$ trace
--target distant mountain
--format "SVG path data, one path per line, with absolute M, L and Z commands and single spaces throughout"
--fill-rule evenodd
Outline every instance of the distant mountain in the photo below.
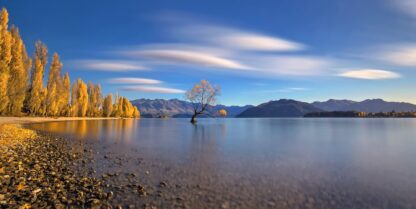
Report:
M 389 112 L 393 111 L 400 112 L 412 111 L 416 111 L 416 105 L 410 103 L 398 102 L 388 102 L 381 99 L 370 99 L 358 102 L 347 100 L 329 100 L 325 102 L 315 102 L 311 104 L 316 107 L 322 109 L 326 111 L 349 111 L 372 112 L 374 113 L 379 112 Z
M 382 112 L 389 112 L 393 111 L 400 112 L 416 111 L 416 105 L 410 103 L 398 102 L 387 102 L 381 99 L 370 99 L 359 102 L 348 100 L 337 100 L 333 99 L 323 102 L 319 102 L 307 103 L 293 100 L 281 99 L 281 100 L 266 102 L 255 107 L 250 105 L 242 106 L 230 106 L 220 105 L 210 106 L 207 111 L 211 115 L 216 114 L 218 110 L 223 109 L 227 110 L 228 114 L 228 117 L 303 117 L 306 113 L 328 111 L 346 111 L 371 112 L 375 113 Z M 131 101 L 133 105 L 137 106 L 139 108 L 142 117 L 173 117 L 177 118 L 190 117 L 193 112 L 193 108 L 192 104 L 186 101 L 175 99 L 166 100 L 162 99 L 139 99 Z
M 168 117 L 190 117 L 193 112 L 193 105 L 189 102 L 177 99 L 172 99 L 168 100 L 162 99 L 138 99 L 130 101 L 132 104 L 138 107 L 141 113 L 142 117 L 163 117 L 167 116 Z M 219 110 L 224 108 L 227 112 L 229 117 L 234 117 L 252 106 L 251 105 L 241 106 L 235 106 L 215 105 L 208 108 L 207 112 L 211 114 L 215 114 Z
M 330 100 L 323 102 L 316 102 L 310 103 L 314 106 L 320 109 L 327 111 L 337 111 L 342 109 L 346 107 L 355 103 L 356 103 L 355 101 L 347 100 L 338 100 L 330 99 Z
M 306 113 L 315 112 L 319 112 L 323 110 L 308 103 L 298 101 L 294 100 L 283 99 L 276 101 L 272 101 L 258 105 L 258 106 L 250 108 L 244 111 L 236 117 L 244 117 L 248 118 L 257 117 L 303 117 Z

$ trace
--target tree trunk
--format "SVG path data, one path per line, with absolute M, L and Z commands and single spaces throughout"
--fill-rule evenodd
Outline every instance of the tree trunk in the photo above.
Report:
M 197 122 L 195 118 L 196 118 L 197 115 L 195 114 L 193 114 L 190 122 L 193 124 L 197 124 L 195 123 Z

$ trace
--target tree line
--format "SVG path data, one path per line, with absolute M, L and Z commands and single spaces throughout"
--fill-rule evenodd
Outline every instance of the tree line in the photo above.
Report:
M 46 69 L 48 62 L 48 50 L 46 45 L 39 41 L 35 45 L 35 51 L 32 58 L 28 56 L 25 45 L 20 36 L 18 28 L 14 26 L 8 28 L 9 20 L 9 16 L 7 11 L 4 7 L 0 13 L 0 115 L 9 116 L 20 116 L 24 115 L 57 117 L 61 116 L 82 117 L 140 117 L 140 113 L 138 109 L 130 103 L 128 99 L 117 94 L 114 99 L 111 93 L 103 98 L 100 85 L 91 83 L 86 84 L 83 80 L 79 78 L 71 85 L 69 73 L 62 74 L 63 65 L 58 54 L 54 52 L 49 68 L 46 86 L 44 86 L 44 78 Z

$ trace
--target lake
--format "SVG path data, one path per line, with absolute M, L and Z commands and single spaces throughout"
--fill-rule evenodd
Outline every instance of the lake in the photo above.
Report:
M 62 135 L 86 144 L 98 150 L 96 160 L 92 165 L 98 175 L 107 172 L 135 173 L 149 187 L 149 191 L 159 192 L 158 184 L 162 181 L 166 183 L 162 198 L 150 196 L 143 202 L 151 202 L 160 207 L 181 206 L 192 208 L 416 208 L 416 119 L 352 119 L 336 118 L 244 119 L 230 119 L 199 119 L 197 125 L 190 124 L 188 119 L 140 119 L 54 122 L 31 124 L 30 128 Z M 109 156 L 119 161 L 108 161 Z M 131 196 L 130 201 L 141 201 Z

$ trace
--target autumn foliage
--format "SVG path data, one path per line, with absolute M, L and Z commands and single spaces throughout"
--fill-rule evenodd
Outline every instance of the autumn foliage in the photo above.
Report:
M 9 30 L 9 16 L 7 11 L 4 7 L 0 13 L 0 115 L 15 116 L 27 115 L 57 117 L 62 116 L 85 117 L 140 117 L 140 113 L 137 107 L 133 106 L 127 98 L 117 96 L 113 105 L 113 99 L 111 93 L 103 99 L 100 85 L 91 83 L 86 84 L 80 78 L 71 86 L 70 78 L 68 73 L 62 74 L 63 65 L 58 54 L 54 52 L 48 71 L 46 86 L 44 86 L 44 79 L 48 62 L 48 50 L 45 44 L 39 41 L 35 45 L 35 51 L 32 59 L 28 55 L 24 43 L 20 36 L 18 28 L 13 26 Z
M 208 107 L 214 105 L 216 102 L 217 96 L 218 96 L 220 92 L 220 88 L 217 86 L 212 85 L 206 80 L 201 80 L 199 84 L 194 85 L 193 88 L 186 92 L 186 96 L 187 100 L 191 102 L 193 106 L 194 112 L 191 119 L 191 123 L 196 123 L 196 117 L 205 113 Z
M 221 117 L 227 117 L 227 113 L 228 114 L 226 110 L 224 109 L 222 109 L 218 111 L 218 115 Z

